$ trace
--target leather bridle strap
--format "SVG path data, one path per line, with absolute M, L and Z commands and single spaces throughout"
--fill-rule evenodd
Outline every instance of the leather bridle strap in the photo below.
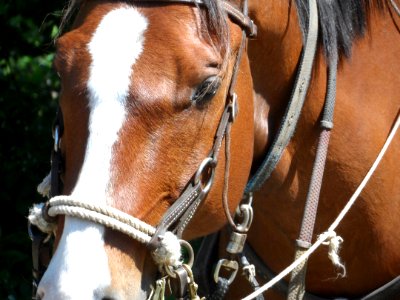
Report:
M 264 160 L 256 172 L 247 184 L 245 192 L 247 193 L 254 192 L 260 189 L 264 183 L 270 176 L 280 159 L 284 151 L 295 131 L 306 96 L 311 78 L 313 64 L 315 56 L 318 36 L 318 16 L 316 0 L 309 0 L 309 11 L 310 13 L 309 24 L 305 44 L 302 53 L 301 60 L 298 71 L 295 84 L 290 101 L 277 134 Z
M 248 17 L 247 12 L 247 3 L 243 5 L 244 11 L 240 10 L 231 4 L 227 1 L 221 1 L 223 8 L 232 21 L 245 30 L 246 34 L 249 38 L 254 38 L 257 34 L 257 27 L 252 20 Z M 155 3 L 184 4 L 188 4 L 200 6 L 205 6 L 205 2 L 202 0 L 135 0 L 135 3 Z M 243 1 L 246 2 L 247 0 Z
M 55 120 L 53 126 L 53 132 L 54 146 L 52 150 L 51 159 L 51 182 L 50 197 L 52 197 L 60 194 L 62 190 L 62 183 L 59 179 L 63 171 L 64 166 L 63 165 L 63 161 L 61 153 L 60 144 L 61 137 L 63 134 L 64 129 L 63 118 L 62 112 L 60 107 L 58 107 Z
M 214 143 L 211 152 L 201 163 L 193 178 L 185 189 L 181 195 L 167 211 L 164 215 L 148 245 L 153 250 L 158 247 L 159 241 L 159 237 L 163 235 L 166 231 L 170 231 L 174 233 L 180 238 L 184 230 L 192 218 L 194 214 L 204 198 L 206 197 L 213 183 L 215 171 L 217 164 L 217 160 L 220 149 L 228 124 L 234 121 L 236 101 L 229 101 L 223 113 L 214 139 Z
M 246 45 L 246 40 L 247 34 L 245 29 L 243 29 L 242 39 L 234 65 L 228 90 L 226 105 L 219 124 L 214 140 L 214 144 L 210 153 L 203 161 L 195 175 L 194 180 L 190 181 L 188 186 L 182 193 L 182 194 L 168 210 L 159 224 L 156 232 L 149 244 L 151 248 L 155 247 L 158 242 L 158 237 L 168 230 L 176 233 L 180 239 L 184 230 L 200 204 L 207 194 L 214 178 L 215 169 L 217 164 L 217 160 L 224 137 L 230 138 L 230 128 L 231 124 L 235 119 L 238 111 L 237 102 L 237 97 L 234 91 L 238 75 L 242 55 Z M 227 176 L 226 174 L 229 170 L 229 154 L 226 158 L 225 169 L 225 181 Z M 244 13 L 241 13 L 243 19 L 247 19 L 247 1 L 244 2 Z M 227 194 L 227 182 L 224 183 L 224 203 L 226 202 Z M 201 182 L 201 175 L 209 179 L 205 184 Z M 227 218 L 231 221 L 231 217 L 228 210 Z M 171 225 L 178 223 L 172 231 Z M 229 140 L 226 140 L 226 145 L 229 145 Z

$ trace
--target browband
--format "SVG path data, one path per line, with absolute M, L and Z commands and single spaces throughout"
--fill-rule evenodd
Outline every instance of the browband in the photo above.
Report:
M 247 14 L 247 10 L 242 11 L 227 1 L 222 1 L 223 7 L 230 19 L 235 23 L 245 30 L 246 33 L 249 38 L 255 38 L 257 34 L 257 27 Z M 205 4 L 203 0 L 135 0 L 136 3 L 140 2 L 145 3 L 157 3 L 178 4 L 189 4 L 193 5 L 204 6 Z

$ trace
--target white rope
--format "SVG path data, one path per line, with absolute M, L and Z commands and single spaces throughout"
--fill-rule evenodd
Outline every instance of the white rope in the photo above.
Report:
M 45 197 L 49 198 L 51 187 L 51 172 L 49 172 L 49 173 L 38 186 L 37 189 L 38 193 Z
M 335 232 L 336 227 L 338 226 L 350 209 L 355 202 L 362 191 L 370 179 L 372 175 L 381 161 L 386 151 L 393 139 L 400 125 L 400 114 L 399 114 L 393 127 L 384 145 L 375 161 L 365 177 L 355 192 L 339 215 L 331 225 L 326 232 L 323 233 L 318 237 L 316 242 L 302 255 L 295 261 L 274 278 L 258 289 L 241 300 L 248 300 L 253 299 L 270 288 L 290 273 L 294 269 L 300 264 L 308 258 L 317 248 L 327 240 L 337 239 L 338 238 Z
M 121 222 L 120 220 L 114 219 L 106 215 L 80 207 L 66 206 L 60 205 L 55 207 L 50 207 L 48 212 L 50 216 L 65 215 L 82 219 L 97 223 L 103 225 L 107 227 L 121 232 L 135 239 L 142 243 L 148 243 L 152 237 L 133 227 L 128 224 Z
M 49 211 L 49 215 L 53 217 L 60 214 L 65 214 L 70 215 L 65 207 L 69 207 L 82 208 L 82 215 L 86 211 L 91 211 L 96 212 L 100 215 L 104 215 L 121 222 L 125 223 L 133 228 L 138 230 L 150 236 L 154 234 L 156 229 L 152 226 L 128 214 L 114 208 L 110 206 L 96 205 L 81 201 L 74 200 L 74 197 L 68 196 L 60 195 L 62 196 L 56 196 L 49 200 L 50 207 Z M 80 216 L 75 214 L 81 210 L 75 210 L 73 213 L 71 210 L 71 216 Z M 88 214 L 88 220 L 95 221 L 90 219 L 90 217 Z M 61 212 L 65 208 L 66 213 Z M 54 209 L 60 207 L 56 210 Z M 106 223 L 105 225 L 110 223 Z
M 328 258 L 330 259 L 334 266 L 338 267 L 337 268 L 342 270 L 342 273 L 338 273 L 338 277 L 342 277 L 342 278 L 346 276 L 346 269 L 344 264 L 343 264 L 339 255 L 339 251 L 342 243 L 343 243 L 343 238 L 339 236 L 336 235 L 336 232 L 332 231 L 332 235 L 328 237 L 328 241 L 327 242 L 323 242 L 323 244 L 328 246 L 329 247 L 328 254 Z
M 127 235 L 144 244 L 148 244 L 155 233 L 156 228 L 142 221 L 112 207 L 108 206 L 96 205 L 76 200 L 70 196 L 61 195 L 54 197 L 49 200 L 49 207 L 48 212 L 49 216 L 54 217 L 58 215 L 65 215 L 82 219 L 100 224 L 112 229 L 119 231 Z M 153 253 L 154 260 L 159 265 L 176 267 L 182 264 L 181 255 L 181 248 L 179 239 L 172 232 L 166 232 L 164 235 L 159 237 L 161 241 L 159 246 Z M 49 233 L 54 231 L 56 224 L 46 222 L 42 214 L 43 203 L 33 206 L 28 217 L 31 223 L 35 225 L 44 232 Z

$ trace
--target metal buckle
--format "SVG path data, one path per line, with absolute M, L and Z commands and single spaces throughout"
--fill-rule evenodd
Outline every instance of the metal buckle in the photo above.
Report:
M 214 280 L 217 284 L 220 276 L 219 274 L 222 266 L 223 267 L 227 270 L 230 271 L 231 271 L 231 273 L 228 280 L 228 285 L 230 285 L 234 280 L 237 274 L 239 267 L 238 262 L 236 261 L 225 259 L 220 259 L 218 262 L 214 272 Z

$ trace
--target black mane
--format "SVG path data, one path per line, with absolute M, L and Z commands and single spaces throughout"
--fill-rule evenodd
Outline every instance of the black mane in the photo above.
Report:
M 320 40 L 324 49 L 324 53 L 328 58 L 336 54 L 341 55 L 350 56 L 353 41 L 358 37 L 363 36 L 367 27 L 369 9 L 373 5 L 371 0 L 317 0 L 319 16 L 320 32 Z M 308 19 L 308 0 L 296 0 L 296 2 L 300 24 L 303 34 L 307 31 Z M 378 7 L 383 7 L 383 0 L 374 1 Z

